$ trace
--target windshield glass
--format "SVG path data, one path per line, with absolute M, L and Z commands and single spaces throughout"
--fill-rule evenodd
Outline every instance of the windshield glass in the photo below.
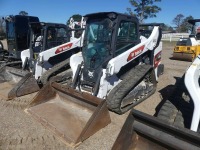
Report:
M 110 51 L 111 35 L 112 29 L 111 31 L 112 21 L 108 19 L 103 18 L 105 19 L 91 20 L 87 22 L 85 37 L 84 41 L 83 54 L 84 62 L 87 68 L 94 69 L 100 66 L 104 62 L 108 59 L 108 57 L 110 54 L 109 49 Z

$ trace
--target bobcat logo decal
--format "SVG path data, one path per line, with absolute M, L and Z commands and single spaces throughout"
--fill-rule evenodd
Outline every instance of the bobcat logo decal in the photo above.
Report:
M 88 69 L 88 75 L 91 79 L 94 75 L 94 72 L 90 72 Z

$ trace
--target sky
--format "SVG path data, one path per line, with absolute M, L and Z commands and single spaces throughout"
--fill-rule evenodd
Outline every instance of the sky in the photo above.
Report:
M 17 15 L 21 11 L 26 11 L 29 15 L 34 16 L 39 16 L 40 21 L 44 22 L 65 23 L 72 15 L 76 14 L 85 15 L 90 13 L 114 11 L 118 12 L 123 13 L 127 12 L 126 8 L 130 8 L 134 9 L 129 2 L 129 0 L 0 0 L 0 16 L 13 15 Z M 172 21 L 178 14 L 182 14 L 186 17 L 191 15 L 196 19 L 200 19 L 200 10 L 199 8 L 200 4 L 200 0 L 160 0 L 162 1 L 154 4 L 158 5 L 162 10 L 158 13 L 156 18 L 150 18 L 144 21 L 147 23 L 164 23 L 168 25 L 173 26 Z

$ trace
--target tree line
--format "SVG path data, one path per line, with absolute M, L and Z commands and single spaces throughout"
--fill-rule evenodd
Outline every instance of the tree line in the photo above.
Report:
M 158 6 L 155 4 L 162 1 L 160 0 L 129 0 L 130 4 L 131 4 L 132 8 L 127 8 L 125 14 L 129 14 L 138 18 L 140 23 L 144 23 L 146 19 L 150 18 L 157 17 L 157 13 L 159 13 L 162 9 Z M 172 21 L 173 27 L 164 23 L 163 27 L 162 27 L 164 31 L 177 32 L 190 32 L 192 28 L 192 25 L 188 23 L 189 18 L 190 19 L 194 19 L 191 15 L 186 17 L 182 14 L 178 14 Z M 76 14 L 72 16 L 75 19 L 73 20 L 79 21 L 81 20 L 81 16 L 80 14 Z M 69 19 L 67 22 L 68 25 L 69 21 Z
M 192 28 L 192 26 L 189 22 L 188 24 L 188 20 L 193 19 L 194 19 L 191 15 L 186 17 L 182 14 L 178 14 L 172 21 L 172 22 L 176 27 L 176 31 L 179 32 L 189 32 L 187 31 L 191 32 Z
M 159 2 L 161 2 L 161 0 L 129 0 L 130 4 L 132 7 L 131 9 L 130 7 L 125 10 L 127 10 L 126 14 L 129 14 L 138 18 L 140 23 L 144 23 L 146 19 L 150 18 L 157 17 L 157 15 L 162 9 L 157 5 L 155 5 Z M 191 24 L 188 23 L 189 18 L 190 19 L 194 19 L 191 15 L 186 17 L 182 14 L 179 14 L 175 16 L 176 17 L 172 20 L 172 24 L 176 26 L 172 27 L 172 26 L 165 24 L 163 26 L 163 30 L 174 32 L 190 32 L 192 28 Z M 1 17 L 0 19 L 0 35 L 5 35 L 5 24 L 3 19 Z M 72 16 L 75 20 L 75 21 L 79 21 L 81 20 L 81 16 L 80 14 L 76 14 Z M 20 10 L 19 15 L 27 15 L 29 14 L 25 11 L 21 11 Z M 69 22 L 69 18 L 67 21 L 67 25 Z
M 160 12 L 161 10 L 161 8 L 156 5 L 157 2 L 161 2 L 161 0 L 129 0 L 130 3 L 133 8 L 133 12 L 131 8 L 127 8 L 128 15 L 129 14 L 138 17 L 140 23 L 144 23 L 144 20 L 150 18 L 156 17 L 156 14 Z M 174 27 L 164 24 L 163 29 L 164 30 L 178 32 L 187 32 L 191 31 L 192 27 L 192 25 L 188 23 L 189 18 L 190 19 L 194 19 L 191 15 L 186 17 L 182 14 L 178 14 L 172 21 L 172 24 L 176 26 Z

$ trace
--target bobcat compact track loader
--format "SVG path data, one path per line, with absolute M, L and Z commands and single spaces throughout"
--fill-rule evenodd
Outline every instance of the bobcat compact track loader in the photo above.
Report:
M 31 35 L 30 48 L 21 52 L 22 65 L 18 68 L 12 63 L 1 67 L 0 70 L 1 81 L 0 88 L 0 97 L 4 99 L 8 100 L 35 92 L 39 90 L 51 77 L 61 72 L 64 67 L 65 70 L 69 69 L 69 61 L 67 60 L 72 54 L 77 52 L 80 50 L 81 42 L 81 37 L 77 38 L 67 36 L 66 25 L 62 24 L 50 23 L 44 23 L 41 22 L 37 23 L 30 23 Z M 73 32 L 70 28 L 70 32 Z
M 197 22 L 200 22 L 200 19 L 195 19 L 193 20 L 188 20 L 189 23 L 192 24 L 192 32 L 189 37 L 190 38 L 180 38 L 175 47 L 173 53 L 173 59 L 182 60 L 191 61 L 195 58 L 200 54 L 200 31 L 197 30 L 196 34 L 195 31 L 195 26 Z
M 17 15 L 13 16 L 11 15 L 4 18 L 6 27 L 6 32 L 7 44 L 8 50 L 6 50 L 4 49 L 5 45 L 3 45 L 0 41 L 0 59 L 1 63 L 6 62 L 16 61 L 20 61 L 21 59 L 20 55 L 22 51 L 28 48 L 29 48 L 30 39 L 29 24 L 29 23 L 34 22 L 39 22 L 39 18 L 34 16 L 27 16 Z
M 75 54 L 70 57 L 70 64 L 73 73 L 72 82 L 70 85 L 64 85 L 54 82 L 53 82 L 42 88 L 29 105 L 29 106 L 25 111 L 30 114 L 59 137 L 67 143 L 75 145 L 79 142 L 84 140 L 90 136 L 85 137 L 83 134 L 89 132 L 92 134 L 96 132 L 95 128 L 98 126 L 98 129 L 105 127 L 110 121 L 106 102 L 108 103 L 108 107 L 113 111 L 120 114 L 124 113 L 137 104 L 155 92 L 156 84 L 159 74 L 161 73 L 164 66 L 161 65 L 161 57 L 162 43 L 160 42 L 161 38 L 161 29 L 158 24 L 148 24 L 151 26 L 155 26 L 151 34 L 148 38 L 140 36 L 138 19 L 132 16 L 127 15 L 114 12 L 104 12 L 100 13 L 89 14 L 83 17 L 86 21 L 86 26 L 82 52 Z M 76 132 L 77 128 L 80 129 L 75 136 L 74 132 Z M 85 112 L 90 112 L 89 115 Z M 81 122 L 84 118 L 84 123 Z M 91 111 L 91 107 L 94 109 Z
M 77 90 L 89 93 L 94 96 L 98 97 L 107 101 L 109 109 L 119 114 L 122 114 L 148 97 L 155 92 L 156 87 L 156 83 L 163 67 L 161 64 L 161 57 L 162 43 L 160 42 L 161 36 L 161 29 L 158 24 L 149 24 L 149 26 L 155 26 L 151 34 L 148 38 L 140 36 L 138 19 L 133 17 L 116 13 L 100 13 L 98 14 L 94 14 L 88 15 L 86 33 L 83 45 L 82 53 L 77 53 L 70 58 L 70 63 L 73 73 L 73 78 L 72 87 Z
M 113 146 L 112 150 L 129 150 L 138 149 L 142 150 L 151 149 L 155 150 L 166 149 L 196 150 L 200 150 L 200 81 L 200 54 L 193 62 L 182 78 L 178 80 L 176 84 L 176 88 L 168 100 L 163 103 L 157 117 L 151 116 L 137 110 L 133 110 L 129 115 Z

